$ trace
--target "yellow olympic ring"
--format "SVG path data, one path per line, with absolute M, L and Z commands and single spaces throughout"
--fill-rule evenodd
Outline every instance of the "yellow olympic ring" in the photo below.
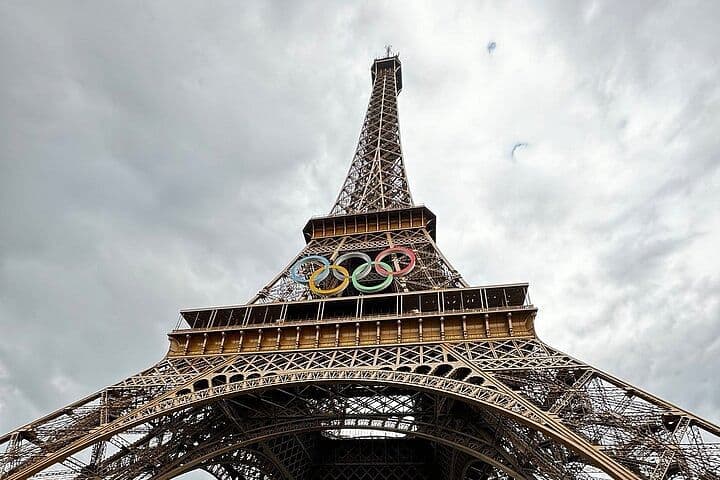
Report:
M 333 264 L 328 266 L 323 265 L 322 267 L 314 271 L 309 277 L 308 281 L 311 292 L 322 295 L 331 295 L 343 291 L 348 285 L 350 281 L 350 275 L 347 269 L 340 265 Z M 326 270 L 324 269 L 336 270 L 343 275 L 343 280 L 338 286 L 328 289 L 321 289 L 316 284 L 317 277 Z

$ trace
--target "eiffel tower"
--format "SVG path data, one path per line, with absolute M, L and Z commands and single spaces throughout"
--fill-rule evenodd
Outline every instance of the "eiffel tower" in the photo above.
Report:
M 46 478 L 168 479 L 199 468 L 219 479 L 319 479 L 326 480 L 403 479 L 720 479 L 720 429 L 709 422 L 545 344 L 536 335 L 533 323 L 538 309 L 530 302 L 527 283 L 469 286 L 435 246 L 436 217 L 427 207 L 415 204 L 409 191 L 400 143 L 397 97 L 402 87 L 401 59 L 389 53 L 371 64 L 372 91 L 359 142 L 346 179 L 328 216 L 310 218 L 303 229 L 306 247 L 247 304 L 182 310 L 165 358 L 152 367 L 0 437 L 0 474 L 3 479 Z

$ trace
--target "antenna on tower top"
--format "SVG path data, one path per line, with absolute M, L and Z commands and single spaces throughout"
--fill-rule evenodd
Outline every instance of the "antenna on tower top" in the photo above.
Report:
M 388 44 L 388 45 L 385 46 L 386 53 L 386 57 L 390 57 L 391 55 L 392 50 L 392 46 Z

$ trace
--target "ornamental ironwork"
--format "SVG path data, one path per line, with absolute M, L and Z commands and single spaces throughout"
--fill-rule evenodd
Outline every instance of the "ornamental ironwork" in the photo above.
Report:
M 166 356 L 152 367 L 0 437 L 0 478 L 168 479 L 198 468 L 219 479 L 319 479 L 338 480 L 442 478 L 449 480 L 509 479 L 720 479 L 720 429 L 710 422 L 555 349 L 538 339 L 534 326 L 536 311 L 525 283 L 470 287 L 436 247 L 434 213 L 412 202 L 400 144 L 397 97 L 403 85 L 400 58 L 389 54 L 371 66 L 372 91 L 358 146 L 345 181 L 329 216 L 312 218 L 303 230 L 307 245 L 245 305 L 182 310 Z

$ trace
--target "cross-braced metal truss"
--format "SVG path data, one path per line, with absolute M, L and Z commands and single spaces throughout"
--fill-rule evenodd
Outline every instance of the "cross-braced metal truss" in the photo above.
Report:
M 406 291 L 418 291 L 445 288 L 454 288 L 468 285 L 442 254 L 426 229 L 418 228 L 384 233 L 374 233 L 317 239 L 313 239 L 288 265 L 283 271 L 256 295 L 250 303 L 283 302 L 318 298 L 320 295 L 313 294 L 305 284 L 298 283 L 291 278 L 290 269 L 295 262 L 301 258 L 312 255 L 320 255 L 332 260 L 343 254 L 356 251 L 365 253 L 372 257 L 389 246 L 399 246 L 411 248 L 415 253 L 417 260 L 416 266 L 408 275 L 396 278 L 387 290 L 399 292 Z M 373 272 L 366 280 L 370 284 L 383 280 Z M 317 265 L 308 263 L 303 272 L 307 277 Z M 341 282 L 330 276 L 326 288 L 334 287 Z M 406 260 L 399 254 L 395 260 L 402 269 Z M 350 296 L 359 293 L 350 286 L 343 294 Z
M 346 179 L 331 211 L 331 215 L 369 212 L 401 207 L 411 207 L 413 203 L 404 166 L 401 146 L 397 97 L 401 87 L 400 59 L 396 56 L 376 61 L 373 65 L 373 88 L 357 148 Z
M 431 465 L 437 466 L 443 449 L 450 449 L 458 478 L 600 478 L 607 474 L 616 478 L 717 478 L 720 473 L 720 446 L 716 427 L 586 365 L 533 339 L 228 355 L 165 359 L 158 366 L 130 378 L 56 414 L 4 437 L 3 473 L 6 478 L 24 478 L 28 473 L 66 478 L 169 478 L 193 468 L 204 468 L 222 475 L 237 475 L 238 471 L 254 472 L 252 478 L 307 478 L 311 471 L 335 476 L 326 455 L 328 442 L 351 442 L 390 434 L 398 442 L 409 439 L 421 440 L 434 448 Z M 235 454 L 234 460 L 219 460 Z
M 330 216 L 310 220 L 304 231 L 308 243 L 301 253 L 247 305 L 183 312 L 191 328 L 172 331 L 169 354 L 153 367 L 0 437 L 0 479 L 51 478 L 63 479 L 168 479 L 199 468 L 222 480 L 349 480 L 437 478 L 448 480 L 529 479 L 720 480 L 720 428 L 688 412 L 556 350 L 536 338 L 533 324 L 536 308 L 528 301 L 526 284 L 469 288 L 440 252 L 434 242 L 435 217 L 427 208 L 413 206 L 402 161 L 396 100 L 402 81 L 398 57 L 388 57 L 373 64 L 373 91 L 357 151 L 347 178 Z M 306 283 L 294 281 L 289 271 L 298 259 L 315 254 L 331 261 L 350 251 L 373 256 L 389 247 L 408 247 L 416 257 L 416 267 L 395 278 L 381 295 L 362 295 L 350 284 L 338 298 L 317 300 Z M 386 258 L 396 272 L 403 270 L 409 258 L 393 254 Z M 325 288 L 332 288 L 342 281 L 329 275 Z M 316 266 L 308 262 L 300 273 L 307 277 Z M 357 269 L 361 260 L 352 257 L 346 268 Z M 367 275 L 369 283 L 382 280 L 379 272 Z

